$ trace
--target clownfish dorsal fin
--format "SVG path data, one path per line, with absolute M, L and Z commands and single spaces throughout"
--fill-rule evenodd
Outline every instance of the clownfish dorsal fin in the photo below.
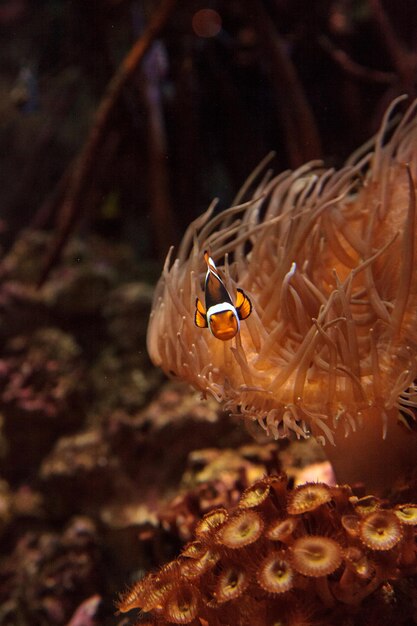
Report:
M 204 259 L 207 265 L 207 270 L 213 273 L 214 274 L 221 280 L 217 267 L 214 262 L 208 250 L 207 249 L 204 253 Z
M 213 260 L 208 251 L 204 251 L 204 256 L 207 266 L 207 270 L 205 282 L 205 300 L 206 310 L 208 311 L 212 306 L 223 303 L 233 304 L 231 297 Z

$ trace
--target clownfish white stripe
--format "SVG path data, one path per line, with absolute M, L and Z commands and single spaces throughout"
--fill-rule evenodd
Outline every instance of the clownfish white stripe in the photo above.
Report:
M 230 303 L 224 302 L 211 306 L 207 311 L 207 316 L 214 314 L 221 313 L 224 311 L 231 311 L 236 314 L 237 314 L 236 308 L 232 305 Z

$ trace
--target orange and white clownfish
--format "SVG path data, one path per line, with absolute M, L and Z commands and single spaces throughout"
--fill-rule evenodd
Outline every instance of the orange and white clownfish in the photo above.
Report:
M 203 254 L 207 265 L 207 271 L 205 281 L 205 309 L 198 297 L 196 300 L 195 323 L 200 328 L 209 328 L 214 337 L 223 341 L 232 339 L 237 333 L 240 327 L 240 320 L 244 320 L 250 315 L 252 308 L 251 302 L 242 289 L 237 289 L 236 303 L 234 305 L 230 294 L 226 288 L 214 262 L 207 251 Z

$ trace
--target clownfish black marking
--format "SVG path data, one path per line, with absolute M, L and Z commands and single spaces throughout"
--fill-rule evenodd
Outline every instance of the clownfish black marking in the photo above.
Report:
M 236 303 L 234 304 L 228 291 L 225 286 L 221 277 L 213 260 L 207 251 L 203 254 L 207 265 L 207 271 L 205 281 L 205 308 L 199 298 L 196 299 L 195 324 L 201 328 L 209 328 L 211 332 L 216 338 L 224 341 L 232 339 L 237 333 L 240 327 L 240 320 L 246 319 L 250 314 L 252 310 L 251 302 L 242 289 L 237 289 Z

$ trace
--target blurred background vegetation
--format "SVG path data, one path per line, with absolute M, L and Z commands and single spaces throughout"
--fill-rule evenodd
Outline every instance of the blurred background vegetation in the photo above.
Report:
M 62 228 L 65 221 L 65 199 L 73 198 L 70 210 L 76 214 L 69 229 L 93 230 L 131 242 L 140 258 L 162 258 L 193 218 L 202 212 L 216 195 L 225 207 L 254 167 L 271 149 L 276 151 L 275 171 L 294 167 L 311 158 L 324 158 L 328 165 L 340 165 L 344 158 L 374 132 L 388 103 L 401 92 L 414 96 L 416 83 L 417 7 L 415 0 L 239 0 L 156 2 L 149 0 L 4 0 L 0 1 L 0 202 L 5 242 L 9 245 L 23 227 Z M 165 8 L 165 14 L 155 36 L 151 36 L 148 54 L 141 58 L 111 102 L 105 124 L 97 123 L 97 112 L 109 82 L 136 41 Z M 83 166 L 84 180 L 78 195 L 74 161 L 96 128 L 101 136 Z

